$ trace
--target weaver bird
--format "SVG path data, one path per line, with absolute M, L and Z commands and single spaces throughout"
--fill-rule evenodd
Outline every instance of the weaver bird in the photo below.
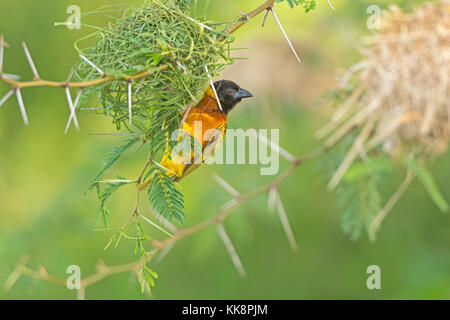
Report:
M 182 126 L 183 134 L 176 139 L 180 140 L 184 139 L 191 140 L 195 139 L 194 144 L 201 148 L 201 152 L 190 151 L 191 144 L 189 142 L 189 151 L 184 154 L 180 154 L 180 150 L 173 150 L 168 142 L 163 158 L 158 165 L 165 170 L 166 174 L 175 181 L 179 181 L 196 169 L 210 156 L 211 156 L 220 144 L 225 136 L 227 127 L 227 118 L 229 113 L 242 99 L 246 98 L 253 97 L 251 93 L 233 82 L 228 80 L 221 80 L 214 83 L 215 93 L 211 85 L 206 89 L 201 100 L 193 107 L 187 109 L 183 115 L 184 122 Z M 147 188 L 151 182 L 152 176 L 146 181 L 139 186 L 139 190 L 143 190 Z M 217 102 L 216 93 L 219 100 Z M 200 126 L 200 135 L 198 130 Z

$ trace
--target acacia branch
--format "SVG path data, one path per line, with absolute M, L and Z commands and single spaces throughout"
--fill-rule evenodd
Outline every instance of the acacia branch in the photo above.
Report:
M 233 24 L 228 28 L 226 32 L 230 34 L 234 32 L 245 24 L 253 18 L 255 17 L 266 10 L 272 8 L 275 2 L 275 0 L 268 0 L 247 14 L 243 15 L 239 21 Z
M 102 72 L 102 76 L 97 79 L 86 81 L 75 82 L 59 81 L 52 81 L 41 79 L 37 77 L 36 78 L 37 72 L 35 74 L 35 79 L 31 81 L 22 81 L 16 80 L 6 77 L 2 73 L 0 68 L 0 81 L 10 85 L 14 88 L 49 87 L 63 88 L 67 87 L 72 88 L 78 88 L 82 89 L 98 85 L 109 82 L 118 81 L 128 81 L 128 82 L 148 77 L 154 73 L 166 70 L 170 66 L 166 65 L 163 65 L 153 70 L 146 70 L 132 75 L 120 77 L 109 76 Z M 234 32 L 253 18 L 263 12 L 267 9 L 272 7 L 275 1 L 276 0 L 268 0 L 252 11 L 244 16 L 241 20 L 235 23 L 228 29 L 224 32 L 231 34 Z M 3 43 L 4 45 L 3 35 L 0 35 L 1 54 L 3 52 Z M 225 40 L 225 37 L 220 37 L 219 41 Z M 27 48 L 26 52 L 28 58 L 29 53 Z M 3 56 L 1 55 L 0 61 L 3 61 Z
M 258 196 L 268 192 L 274 188 L 278 189 L 282 183 L 286 181 L 296 170 L 299 166 L 327 149 L 324 147 L 320 147 L 302 157 L 295 158 L 288 169 L 281 174 L 274 180 L 272 182 L 246 193 L 235 196 L 231 205 L 230 205 L 219 212 L 219 214 L 212 218 L 195 225 L 183 229 L 179 229 L 173 236 L 162 241 L 154 240 L 154 247 L 159 250 L 161 250 L 167 246 L 172 245 L 181 240 L 189 236 L 214 225 L 219 225 L 241 205 L 246 202 Z
M 215 217 L 186 228 L 176 230 L 173 236 L 161 241 L 153 240 L 153 250 L 147 253 L 145 257 L 134 262 L 115 266 L 106 266 L 103 262 L 99 262 L 97 268 L 97 272 L 81 280 L 81 287 L 76 296 L 80 299 L 84 299 L 85 289 L 111 275 L 132 271 L 137 271 L 154 258 L 159 252 L 158 262 L 162 259 L 175 244 L 179 241 L 212 226 L 216 226 L 223 240 L 223 223 L 239 206 L 248 201 L 271 190 L 276 189 L 292 175 L 299 166 L 326 150 L 326 147 L 319 147 L 313 151 L 292 161 L 290 167 L 277 177 L 272 182 L 244 194 L 238 194 L 234 197 L 232 205 L 220 211 Z M 49 274 L 42 268 L 37 271 L 30 268 L 21 262 L 11 274 L 6 281 L 4 285 L 5 289 L 10 289 L 21 275 L 26 275 L 33 278 L 62 286 L 66 286 L 66 278 L 55 276 Z M 243 276 L 245 272 L 234 249 L 231 251 L 230 240 L 227 235 L 225 242 L 228 251 L 233 252 L 232 257 L 235 265 L 238 269 L 239 274 Z M 135 216 L 133 214 L 130 219 Z M 126 225 L 131 221 L 129 220 Z
M 156 253 L 165 254 L 173 247 L 175 243 L 187 237 L 203 230 L 211 226 L 216 226 L 220 235 L 240 274 L 245 276 L 245 271 L 230 240 L 223 227 L 224 220 L 228 217 L 242 204 L 258 196 L 273 190 L 277 190 L 284 181 L 295 172 L 298 167 L 326 149 L 325 147 L 320 147 L 314 151 L 297 159 L 279 147 L 277 152 L 290 161 L 292 165 L 274 180 L 268 184 L 244 194 L 234 193 L 234 197 L 230 204 L 224 208 L 213 218 L 187 228 L 176 230 L 173 236 L 160 241 L 153 241 L 153 250 L 137 261 L 131 263 L 115 266 L 106 266 L 103 262 L 99 263 L 97 272 L 81 280 L 81 287 L 78 291 L 77 296 L 80 300 L 85 298 L 85 289 L 109 276 L 120 273 L 139 270 L 154 257 Z M 68 80 L 63 82 L 40 79 L 27 48 L 26 53 L 35 77 L 33 81 L 19 81 L 11 78 L 2 73 L 3 59 L 3 49 L 6 44 L 3 39 L 3 35 L 0 35 L 0 82 L 11 85 L 13 90 L 0 100 L 0 105 L 10 97 L 14 91 L 20 95 L 20 88 L 42 87 L 71 88 L 83 89 L 113 81 L 126 81 L 130 83 L 135 80 L 146 78 L 154 73 L 166 70 L 170 66 L 164 65 L 152 70 L 146 70 L 136 74 L 117 78 L 107 75 L 98 69 L 101 74 L 100 78 L 88 81 L 72 82 Z M 23 263 L 19 263 L 5 284 L 9 289 L 22 274 L 33 278 L 63 286 L 66 286 L 66 279 L 48 274 L 43 268 L 37 271 L 28 267 Z M 245 15 L 237 22 L 231 25 L 225 32 L 231 34 L 255 17 L 261 13 L 270 10 L 273 6 L 276 0 L 267 0 L 255 9 Z M 127 223 L 123 226 L 121 230 L 128 225 L 132 218 L 139 215 L 138 209 L 139 201 L 138 197 L 135 209 Z M 76 121 L 72 111 L 76 106 L 78 98 L 72 108 L 68 124 L 72 121 Z M 148 166 L 151 156 L 137 180 L 141 179 Z M 220 37 L 218 41 L 223 41 L 227 37 Z M 292 238 L 288 233 L 288 237 L 292 243 Z M 96 65 L 92 66 L 97 69 Z
M 145 264 L 149 261 L 156 251 L 148 252 L 145 257 L 135 262 L 113 266 L 106 266 L 103 261 L 99 261 L 97 265 L 97 272 L 85 278 L 80 280 L 80 287 L 77 291 L 77 299 L 82 300 L 85 298 L 85 290 L 94 284 L 110 276 L 126 272 L 133 271 L 137 273 L 142 267 Z M 45 268 L 41 267 L 35 270 L 26 266 L 24 262 L 19 262 L 14 270 L 6 280 L 3 287 L 8 290 L 14 285 L 21 275 L 25 275 L 37 280 L 43 281 L 61 286 L 67 286 L 67 279 L 63 277 L 48 274 Z

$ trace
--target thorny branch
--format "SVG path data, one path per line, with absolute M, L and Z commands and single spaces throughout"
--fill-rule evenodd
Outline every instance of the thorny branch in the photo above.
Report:
M 296 171 L 299 166 L 327 149 L 325 145 L 301 157 L 295 157 L 285 150 L 260 136 L 261 143 L 265 143 L 291 163 L 290 167 L 270 183 L 246 193 L 241 194 L 220 177 L 216 176 L 216 181 L 233 196 L 232 200 L 223 206 L 221 211 L 213 218 L 183 229 L 178 229 L 162 217 L 158 217 L 172 231 L 173 235 L 154 224 L 139 213 L 139 189 L 135 207 L 132 214 L 121 230 L 125 229 L 134 217 L 140 217 L 169 235 L 163 241 L 153 240 L 153 250 L 149 252 L 142 258 L 135 262 L 114 266 L 106 266 L 102 260 L 97 263 L 97 272 L 81 280 L 81 286 L 77 293 L 77 299 L 85 299 L 85 289 L 111 275 L 132 271 L 136 273 L 147 263 L 156 257 L 156 263 L 162 260 L 178 241 L 212 226 L 216 226 L 218 232 L 240 276 L 245 277 L 246 273 L 238 255 L 223 225 L 224 221 L 239 207 L 244 203 L 260 195 L 269 193 L 269 209 L 276 207 L 291 247 L 296 252 L 298 247 L 289 224 L 278 190 L 281 184 Z M 100 73 L 101 77 L 95 80 L 76 82 L 70 82 L 72 71 L 66 82 L 52 81 L 41 79 L 34 64 L 27 46 L 23 43 L 24 51 L 34 75 L 34 81 L 18 81 L 15 76 L 3 73 L 4 48 L 9 46 L 4 40 L 4 36 L 0 34 L 0 81 L 9 84 L 12 88 L 5 96 L 0 99 L 0 106 L 6 102 L 12 94 L 16 93 L 22 115 L 27 125 L 28 121 L 21 95 L 21 89 L 35 87 L 52 87 L 65 89 L 71 114 L 66 127 L 66 133 L 72 121 L 78 129 L 78 124 L 75 113 L 82 90 L 86 88 L 114 81 L 127 81 L 130 85 L 133 80 L 143 79 L 155 73 L 167 69 L 169 65 L 163 65 L 152 71 L 146 70 L 137 74 L 118 78 L 108 75 L 82 55 L 79 56 Z M 27 267 L 25 261 L 20 261 L 4 283 L 4 288 L 8 290 L 14 285 L 21 275 L 26 275 L 33 278 L 63 286 L 66 286 L 66 279 L 48 274 L 45 268 L 39 267 L 38 271 Z M 270 10 L 299 62 L 299 58 L 282 27 L 273 9 L 275 0 L 268 0 L 248 14 L 243 14 L 241 19 L 230 26 L 225 32 L 231 34 L 262 12 L 266 12 L 265 21 Z M 146 170 L 152 163 L 152 153 L 137 179 L 131 182 L 140 182 Z M 71 87 L 79 89 L 76 99 L 72 102 L 70 91 Z M 128 92 L 130 116 L 131 123 L 131 92 Z M 218 40 L 224 40 L 224 36 Z M 334 10 L 328 0 L 330 7 Z
M 168 225 L 174 233 L 161 241 L 153 240 L 153 250 L 147 253 L 145 258 L 131 263 L 109 267 L 100 261 L 97 267 L 97 272 L 81 281 L 81 288 L 77 297 L 84 300 L 85 289 L 95 283 L 105 278 L 115 274 L 131 271 L 137 272 L 144 264 L 150 262 L 154 257 L 157 263 L 171 250 L 176 243 L 209 227 L 216 226 L 219 234 L 239 274 L 243 277 L 247 274 L 231 241 L 224 228 L 223 223 L 233 212 L 244 203 L 263 194 L 277 192 L 277 206 L 279 209 L 282 204 L 278 194 L 279 187 L 295 172 L 298 167 L 326 150 L 326 147 L 318 147 L 317 149 L 301 157 L 286 157 L 287 154 L 279 153 L 291 163 L 289 168 L 275 178 L 272 182 L 246 193 L 242 194 L 237 191 L 221 178 L 215 178 L 221 186 L 233 196 L 231 202 L 223 207 L 221 211 L 214 217 L 189 227 L 181 229 L 177 229 L 169 223 Z M 10 289 L 22 274 L 33 278 L 63 286 L 66 286 L 66 279 L 61 277 L 50 275 L 42 267 L 36 271 L 26 266 L 24 262 L 19 262 L 16 268 L 4 283 L 5 289 Z M 290 244 L 293 250 L 297 251 L 297 245 L 292 233 L 283 208 L 279 213 Z M 126 227 L 136 215 L 140 216 L 137 203 L 132 215 L 127 222 L 122 228 Z
M 22 43 L 25 54 L 33 73 L 34 77 L 33 81 L 19 81 L 16 76 L 3 73 L 4 49 L 9 46 L 4 40 L 4 36 L 0 34 L 0 81 L 9 85 L 13 88 L 0 99 L 0 107 L 10 98 L 13 93 L 17 93 L 16 94 L 23 120 L 26 125 L 29 123 L 21 93 L 21 89 L 35 87 L 46 87 L 63 88 L 65 89 L 71 114 L 65 132 L 66 134 L 72 121 L 78 130 L 78 122 L 75 115 L 75 111 L 77 107 L 78 100 L 82 90 L 90 87 L 95 86 L 109 82 L 120 81 L 128 81 L 128 98 L 129 120 L 132 124 L 132 96 L 130 91 L 132 82 L 136 80 L 143 79 L 152 75 L 152 74 L 166 70 L 169 66 L 163 65 L 153 70 L 146 70 L 136 74 L 124 76 L 119 78 L 108 75 L 84 56 L 81 53 L 79 57 L 85 61 L 100 74 L 99 78 L 95 80 L 74 82 L 66 81 L 55 81 L 45 80 L 40 77 L 25 42 Z M 268 0 L 237 22 L 232 24 L 225 32 L 231 34 L 253 18 L 262 12 L 273 6 L 275 0 Z M 73 103 L 70 97 L 70 88 L 75 88 L 80 90 L 77 95 L 78 99 Z M 220 37 L 219 41 L 225 40 L 225 37 Z

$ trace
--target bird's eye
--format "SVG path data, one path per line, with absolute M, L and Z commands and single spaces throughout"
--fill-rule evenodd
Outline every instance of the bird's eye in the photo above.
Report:
M 232 88 L 228 88 L 227 91 L 228 92 L 226 93 L 233 94 L 233 89 Z

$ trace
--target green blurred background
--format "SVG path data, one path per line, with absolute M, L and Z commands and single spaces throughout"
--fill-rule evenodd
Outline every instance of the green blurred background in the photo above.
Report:
M 224 223 L 249 276 L 245 280 L 239 277 L 215 229 L 210 228 L 178 243 L 165 259 L 151 267 L 160 274 L 152 296 L 157 299 L 387 299 L 450 299 L 449 215 L 441 214 L 418 183 L 413 184 L 385 221 L 376 243 L 370 243 L 365 237 L 355 242 L 342 232 L 335 196 L 326 190 L 326 178 L 313 162 L 301 167 L 281 188 L 281 194 L 300 249 L 296 255 L 291 251 L 277 215 L 268 213 L 266 195 L 245 204 Z M 63 90 L 47 88 L 25 89 L 23 95 L 31 125 L 24 127 L 15 99 L 11 98 L 0 110 L 0 283 L 6 279 L 21 256 L 28 255 L 30 268 L 44 266 L 49 273 L 64 277 L 67 265 L 80 265 L 83 277 L 93 273 L 98 259 L 110 266 L 135 261 L 133 243 L 124 241 L 115 249 L 102 250 L 112 233 L 92 231 L 98 207 L 95 194 L 85 194 L 88 183 L 99 169 L 108 149 L 121 143 L 122 137 L 88 135 L 93 133 L 114 131 L 110 121 L 98 115 L 89 114 L 80 118 L 81 131 L 70 130 L 68 135 L 62 134 L 69 114 Z M 230 128 L 280 128 L 280 144 L 296 155 L 306 153 L 318 145 L 313 133 L 325 122 L 330 111 L 317 104 L 322 93 L 335 85 L 335 72 L 359 61 L 357 47 L 361 36 L 371 33 L 366 27 L 367 7 L 375 3 L 386 9 L 389 1 L 334 1 L 336 12 L 331 11 L 324 1 L 318 1 L 318 9 L 305 15 L 302 9 L 291 10 L 286 3 L 277 5 L 278 15 L 304 61 L 300 66 L 289 51 L 273 19 L 269 18 L 264 29 L 260 28 L 262 15 L 237 32 L 235 46 L 248 48 L 235 54 L 250 59 L 238 61 L 223 76 L 235 80 L 255 94 L 256 98 L 241 104 L 230 116 Z M 86 25 L 76 31 L 52 25 L 67 20 L 66 8 L 74 3 L 85 13 L 107 4 L 124 4 L 120 1 L 30 0 L 2 0 L 0 4 L 0 31 L 11 46 L 6 50 L 5 72 L 20 74 L 24 80 L 32 77 L 20 44 L 26 41 L 42 78 L 64 80 L 78 59 L 72 44 L 75 40 L 94 31 Z M 212 179 L 214 172 L 219 174 L 244 193 L 274 177 L 261 177 L 257 166 L 221 166 L 205 166 L 181 182 L 186 199 L 186 227 L 214 216 L 229 197 Z M 149 299 L 140 290 L 135 277 L 125 273 L 110 277 L 88 288 L 86 299 Z M 22 276 L 10 291 L 0 290 L 0 297 L 6 299 L 74 299 L 75 291 Z M 209 17 L 215 21 L 229 21 L 242 11 L 251 10 L 263 0 L 210 0 Z M 135 201 L 133 187 L 127 187 L 113 197 L 111 204 L 111 223 L 117 227 L 126 220 Z M 145 152 L 129 153 L 109 173 L 134 177 L 145 160 Z M 445 197 L 450 200 L 449 154 L 433 163 L 432 170 Z M 368 291 L 366 268 L 373 264 L 381 266 L 381 290 Z M 404 177 L 400 172 L 386 180 L 385 201 Z M 103 26 L 109 18 L 99 14 L 82 17 L 83 24 Z M 396 1 L 407 9 L 421 1 Z M 0 97 L 10 89 L 0 84 Z M 143 213 L 150 216 L 150 209 L 143 205 Z

